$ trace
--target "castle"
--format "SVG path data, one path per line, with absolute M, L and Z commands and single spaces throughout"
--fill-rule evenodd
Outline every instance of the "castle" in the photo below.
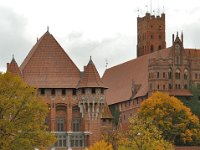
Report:
M 101 139 L 102 135 L 102 132 L 111 128 L 111 121 L 112 117 L 106 101 L 105 95 L 107 88 L 103 83 L 91 58 L 86 66 L 84 66 L 84 72 L 80 71 L 51 34 L 47 31 L 37 42 L 33 47 L 19 68 L 14 58 L 13 58 L 11 62 L 7 64 L 7 71 L 19 76 L 30 85 L 38 89 L 38 93 L 45 98 L 45 99 L 50 111 L 45 122 L 49 127 L 49 131 L 54 132 L 58 140 L 52 147 L 52 149 L 77 149 L 75 150 L 83 149 Z
M 196 49 L 189 49 L 184 47 L 183 32 L 179 37 L 178 32 L 176 35 L 172 34 L 172 46 L 167 48 L 166 49 L 165 34 L 165 15 L 163 12 L 160 16 L 156 16 L 149 14 L 151 13 L 147 13 L 143 18 L 138 17 L 137 19 L 138 27 L 137 32 L 138 30 L 137 50 L 137 54 L 138 58 L 131 60 L 110 68 L 106 70 L 102 78 L 104 82 L 109 88 L 106 94 L 107 100 L 109 107 L 113 107 L 117 109 L 120 113 L 119 122 L 122 127 L 126 128 L 128 124 L 128 118 L 134 115 L 139 107 L 142 101 L 149 97 L 153 92 L 157 91 L 161 91 L 166 92 L 173 96 L 186 100 L 186 101 L 191 99 L 193 95 L 190 89 L 193 85 L 196 85 L 200 83 L 200 51 Z
M 13 57 L 11 62 L 7 64 L 7 71 L 11 72 L 21 77 L 30 85 L 38 89 L 38 93 L 44 97 L 49 107 L 50 111 L 46 119 L 50 131 L 56 134 L 58 141 L 52 148 L 57 149 L 82 149 L 94 143 L 100 139 L 103 132 L 112 128 L 112 116 L 109 107 L 113 107 L 118 109 L 120 113 L 119 121 L 120 126 L 126 128 L 128 124 L 128 118 L 133 116 L 137 111 L 142 101 L 149 97 L 155 91 L 160 91 L 167 92 L 171 95 L 179 97 L 187 100 L 191 98 L 192 94 L 189 88 L 194 84 L 200 83 L 200 50 L 184 48 L 183 33 L 179 36 L 178 33 L 172 36 L 172 46 L 166 49 L 165 34 L 165 13 L 157 16 L 146 13 L 145 17 L 137 18 L 138 27 L 137 32 L 137 58 L 107 69 L 101 79 L 91 58 L 85 67 L 83 72 L 80 71 L 51 34 L 47 31 L 33 47 L 19 68 Z

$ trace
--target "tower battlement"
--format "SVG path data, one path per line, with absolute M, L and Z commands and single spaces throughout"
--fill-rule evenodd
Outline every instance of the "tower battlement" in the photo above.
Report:
M 163 13 L 160 15 L 151 15 L 150 13 L 146 13 L 145 16 L 141 17 L 137 17 L 137 57 L 139 57 L 153 52 L 158 50 L 166 48 L 165 35 L 165 14 Z

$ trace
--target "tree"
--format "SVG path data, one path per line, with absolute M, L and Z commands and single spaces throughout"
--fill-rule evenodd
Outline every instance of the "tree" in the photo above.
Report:
M 99 141 L 94 144 L 85 150 L 113 150 L 112 145 L 102 140 L 103 141 Z
M 161 130 L 163 138 L 177 145 L 196 145 L 200 144 L 199 139 L 200 130 L 199 119 L 195 115 L 191 113 L 190 109 L 184 105 L 181 101 L 176 98 L 172 96 L 170 96 L 166 93 L 156 92 L 150 97 L 142 103 L 138 113 L 139 117 L 143 118 L 143 119 L 147 118 L 151 118 L 153 120 L 153 124 Z
M 145 120 L 138 117 L 139 116 L 135 116 L 129 120 L 130 122 L 129 128 L 127 132 L 125 132 L 124 136 L 125 137 L 121 139 L 120 146 L 119 150 L 130 150 L 134 149 L 141 150 L 147 150 L 145 149 L 152 150 L 172 150 L 174 149 L 171 143 L 170 143 L 166 141 L 162 138 L 161 133 L 157 128 L 156 126 L 152 124 L 152 120 L 148 118 L 145 119 Z
M 25 83 L 20 78 L 13 75 L 9 73 L 0 74 L 0 150 L 14 150 L 18 149 L 23 150 L 39 148 L 40 149 L 44 149 L 52 145 L 56 140 L 54 136 L 50 132 L 46 131 L 47 128 L 44 123 L 46 116 L 48 112 L 48 108 L 44 100 L 40 98 L 37 94 L 36 89 L 29 86 Z

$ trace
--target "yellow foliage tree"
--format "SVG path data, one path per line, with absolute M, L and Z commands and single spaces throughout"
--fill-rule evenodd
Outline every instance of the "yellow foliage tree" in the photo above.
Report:
M 103 140 L 102 140 L 98 142 L 97 142 L 85 150 L 113 150 L 112 145 L 108 143 Z
M 200 131 L 200 126 L 198 117 L 191 113 L 190 109 L 184 105 L 181 101 L 176 98 L 172 96 L 170 96 L 166 93 L 156 92 L 154 94 L 142 103 L 138 113 L 139 117 L 143 118 L 143 119 L 147 118 L 151 118 L 153 120 L 153 124 L 157 127 L 162 131 L 162 135 L 165 139 L 174 143 L 177 145 L 196 145 L 200 144 L 200 139 L 199 135 Z
M 171 143 L 170 143 L 166 141 L 162 138 L 161 133 L 157 128 L 156 126 L 152 124 L 152 120 L 148 118 L 144 119 L 144 120 L 138 117 L 139 116 L 135 116 L 129 120 L 130 122 L 129 128 L 127 132 L 124 132 L 124 136 L 121 140 L 119 144 L 120 145 L 118 150 L 131 150 L 135 149 L 140 150 L 173 150 L 174 148 Z
M 24 150 L 34 150 L 35 148 L 44 149 L 50 146 L 55 142 L 56 138 L 50 132 L 46 131 L 46 127 L 44 123 L 46 116 L 48 112 L 48 108 L 45 102 L 41 98 L 37 96 L 37 93 L 35 89 L 29 86 L 25 83 L 18 77 L 13 76 L 9 73 L 4 74 L 0 74 L 0 150 L 18 150 L 16 149 Z

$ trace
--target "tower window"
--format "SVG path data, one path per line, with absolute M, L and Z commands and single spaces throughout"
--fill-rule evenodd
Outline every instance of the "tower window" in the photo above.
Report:
M 153 35 L 151 35 L 151 39 L 153 39 Z

